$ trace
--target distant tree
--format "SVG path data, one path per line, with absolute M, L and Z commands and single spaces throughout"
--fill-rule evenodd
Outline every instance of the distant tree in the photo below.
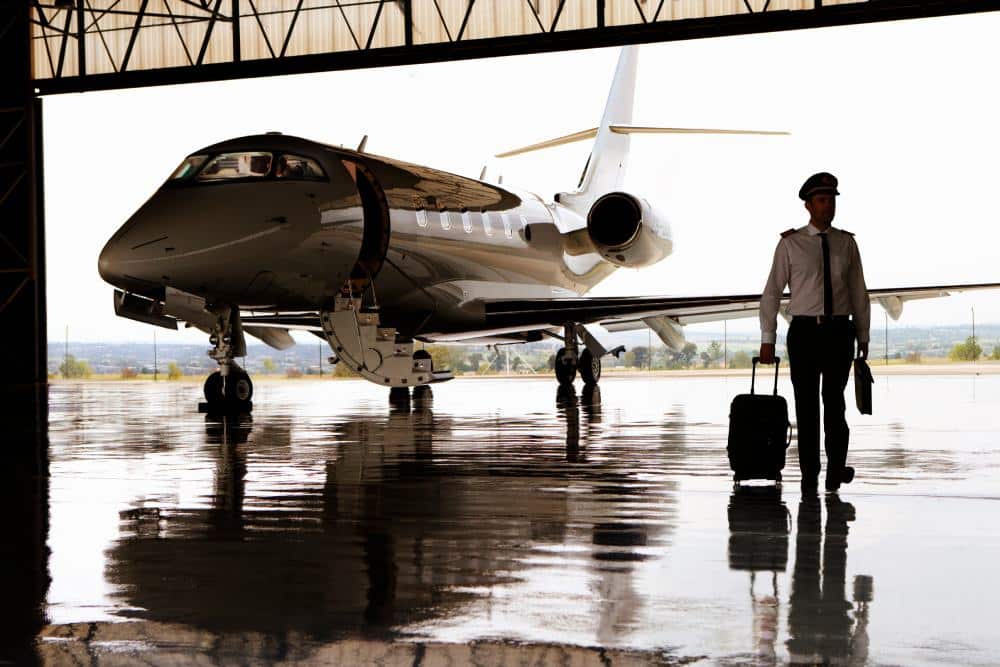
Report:
M 906 354 L 905 358 L 905 362 L 909 364 L 918 364 L 922 362 L 922 354 L 918 351 L 911 351 Z
M 302 370 L 296 367 L 291 366 L 286 369 L 286 377 L 291 379 L 300 378 L 303 376 Z
M 277 369 L 276 364 L 272 358 L 268 357 L 264 357 L 261 361 L 262 368 L 264 373 L 269 375 L 274 373 Z
M 1000 344 L 996 344 L 998 345 L 994 345 L 992 352 L 989 358 L 993 360 L 1000 360 Z
M 431 356 L 432 361 L 432 365 L 435 370 L 452 370 L 454 373 L 460 371 L 463 365 L 467 367 L 467 364 L 463 364 L 464 358 L 464 354 L 458 349 L 443 345 L 431 345 L 424 348 Z
M 730 360 L 730 368 L 743 369 L 750 368 L 752 364 L 752 360 L 750 356 L 746 351 L 741 350 L 736 352 Z
M 956 361 L 977 361 L 982 355 L 983 349 L 978 343 L 976 337 L 969 336 L 964 343 L 957 344 L 953 346 L 948 355 L 949 359 Z
M 126 366 L 121 368 L 121 379 L 134 379 L 138 377 L 138 372 L 134 367 Z
M 641 369 L 648 367 L 650 347 L 642 346 L 636 346 L 625 353 L 625 360 L 626 366 Z
M 720 345 L 718 341 L 712 341 L 705 351 L 701 353 L 700 357 L 705 368 L 714 365 L 722 358 L 723 354 L 722 346 Z
M 89 364 L 85 361 L 78 360 L 72 355 L 67 355 L 62 364 L 60 364 L 59 371 L 63 378 L 72 379 L 89 378 L 92 374 L 92 370 Z
M 690 367 L 698 356 L 698 348 L 696 344 L 688 341 L 681 350 L 672 352 L 671 357 L 667 364 L 668 368 L 678 369 Z
M 334 377 L 343 378 L 357 377 L 357 374 L 349 368 L 349 366 L 341 361 L 334 366 L 334 371 L 333 373 Z
M 171 361 L 168 365 L 168 380 L 174 380 L 179 379 L 183 374 L 181 367 L 175 361 Z

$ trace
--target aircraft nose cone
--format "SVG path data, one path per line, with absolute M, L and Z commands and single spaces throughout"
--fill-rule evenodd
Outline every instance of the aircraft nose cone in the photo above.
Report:
M 122 286 L 122 269 L 121 262 L 123 255 L 120 240 L 113 238 L 106 243 L 99 256 L 98 263 L 99 273 L 103 280 L 115 286 Z

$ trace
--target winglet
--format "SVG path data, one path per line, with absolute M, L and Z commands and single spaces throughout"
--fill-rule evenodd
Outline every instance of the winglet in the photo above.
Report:
M 364 152 L 368 140 L 368 136 L 366 133 L 363 137 L 356 150 L 358 152 Z

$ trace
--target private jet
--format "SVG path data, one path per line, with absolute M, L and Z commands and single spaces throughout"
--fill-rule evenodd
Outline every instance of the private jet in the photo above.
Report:
M 246 355 L 247 334 L 279 350 L 295 344 L 289 330 L 308 330 L 329 342 L 334 361 L 399 396 L 429 392 L 429 386 L 452 378 L 450 370 L 434 368 L 429 354 L 414 343 L 504 344 L 559 339 L 554 372 L 560 385 L 572 384 L 578 374 L 590 386 L 599 382 L 603 357 L 623 350 L 604 348 L 590 325 L 600 324 L 609 330 L 652 329 L 670 349 L 684 346 L 683 325 L 755 315 L 760 294 L 645 297 L 587 297 L 586 293 L 620 267 L 645 268 L 672 255 L 673 237 L 668 219 L 644 198 L 622 188 L 632 134 L 683 132 L 775 134 L 750 130 L 709 130 L 631 126 L 638 47 L 623 48 L 599 127 L 500 154 L 507 156 L 593 138 L 593 148 L 575 191 L 558 193 L 550 203 L 529 192 L 368 153 L 363 140 L 357 151 L 277 133 L 234 138 L 193 152 L 107 243 L 99 257 L 99 273 L 113 287 L 116 315 L 174 330 L 181 323 L 206 331 L 218 369 L 205 380 L 204 393 L 209 409 L 248 404 L 254 391 L 250 376 L 235 360 Z M 983 284 L 872 290 L 869 295 L 897 319 L 906 300 L 1000 286 Z

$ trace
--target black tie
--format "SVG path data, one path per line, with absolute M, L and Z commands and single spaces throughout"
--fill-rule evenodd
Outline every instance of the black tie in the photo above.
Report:
M 832 279 L 830 265 L 830 251 L 827 233 L 821 233 L 823 260 L 824 290 L 824 316 L 829 317 L 833 315 L 833 298 Z

